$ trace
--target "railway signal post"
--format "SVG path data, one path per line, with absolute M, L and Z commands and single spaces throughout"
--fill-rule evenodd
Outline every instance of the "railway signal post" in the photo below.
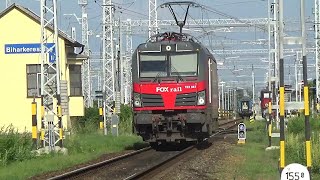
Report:
M 279 104 L 280 112 L 280 171 L 281 173 L 285 166 L 285 143 L 284 124 L 284 117 L 285 113 L 284 104 L 284 68 L 283 49 L 283 42 L 284 38 L 283 33 L 284 28 L 283 19 L 283 0 L 279 0 L 279 26 L 279 37 L 280 41 L 279 48 L 279 66 L 280 86 L 280 100 Z
M 246 138 L 246 125 L 243 123 L 239 123 L 238 126 L 238 144 L 245 144 Z
M 271 147 L 271 142 L 272 136 L 271 138 L 272 132 L 272 105 L 271 101 L 269 101 L 268 106 L 269 119 L 268 122 L 268 140 L 269 144 L 268 142 L 268 147 Z
M 300 22 L 301 20 L 302 49 L 302 57 L 303 71 L 304 91 L 304 105 L 305 125 L 305 135 L 306 155 L 306 162 L 309 173 L 311 172 L 311 149 L 310 136 L 310 132 L 309 111 L 309 91 L 307 73 L 307 67 L 306 48 L 306 39 L 305 22 L 304 11 L 305 7 L 304 0 L 301 0 L 300 9 L 301 18 Z

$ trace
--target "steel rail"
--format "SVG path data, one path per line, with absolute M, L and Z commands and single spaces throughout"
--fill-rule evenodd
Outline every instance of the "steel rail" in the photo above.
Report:
M 114 158 L 103 161 L 87 166 L 71 171 L 65 173 L 60 175 L 49 178 L 48 180 L 58 180 L 72 177 L 89 171 L 106 165 L 112 163 L 126 158 L 152 149 L 151 147 L 147 147 L 136 151 L 119 156 Z
M 126 180 L 130 180 L 139 179 L 145 176 L 163 165 L 168 163 L 179 157 L 187 152 L 188 152 L 196 147 L 196 145 L 192 146 L 191 146 L 185 149 L 176 155 L 162 162 L 147 169 L 139 173 L 132 174 L 132 175 L 124 179 Z M 225 129 L 219 131 L 213 134 L 209 137 L 204 139 L 203 142 L 204 142 L 216 136 L 221 134 L 225 134 L 228 133 L 227 131 L 234 127 L 235 125 L 236 124 L 232 124 L 232 125 Z M 233 122 L 237 122 L 241 119 L 237 119 L 224 124 L 228 124 Z M 225 131 L 226 133 L 224 133 Z
M 71 171 L 49 178 L 47 179 L 50 180 L 57 180 L 69 178 L 82 174 L 86 173 L 90 171 L 101 167 L 110 164 L 124 159 L 132 156 L 153 149 L 150 147 L 148 147 L 129 153 L 103 161 L 90 165 Z M 174 159 L 183 154 L 189 151 L 194 148 L 196 147 L 194 146 L 190 146 L 182 151 L 178 154 L 154 166 L 149 168 L 145 171 L 131 175 L 125 179 L 134 179 L 141 176 L 146 173 L 151 171 Z M 240 120 L 241 119 L 237 119 L 232 121 L 231 121 L 221 124 L 219 124 L 219 126 L 228 124 L 232 124 L 230 127 L 220 130 L 209 137 L 204 139 L 204 141 L 205 141 L 217 135 L 221 134 L 225 134 L 224 132 L 228 133 L 227 130 L 235 126 L 236 122 Z

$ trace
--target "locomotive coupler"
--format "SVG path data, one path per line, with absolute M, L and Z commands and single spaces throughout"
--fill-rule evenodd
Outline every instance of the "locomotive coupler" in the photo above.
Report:
M 181 129 L 181 133 L 180 133 L 182 137 L 183 135 L 183 134 L 186 130 L 186 117 L 181 115 L 179 115 L 178 118 L 180 121 Z
M 153 116 L 152 119 L 152 130 L 154 135 L 158 137 L 159 127 L 160 117 L 158 116 Z
M 172 133 L 173 129 L 172 122 L 172 118 L 170 117 L 169 117 L 165 118 L 165 119 L 167 123 L 166 122 L 167 126 L 167 131 L 168 133 Z

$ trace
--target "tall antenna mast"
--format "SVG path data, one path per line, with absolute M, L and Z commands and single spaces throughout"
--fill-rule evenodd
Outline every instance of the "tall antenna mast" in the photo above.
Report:
M 90 86 L 91 86 L 90 79 L 90 60 L 89 58 L 84 61 L 83 60 L 82 73 L 82 78 L 83 82 L 82 86 L 84 99 L 84 103 L 86 107 L 91 107 L 92 105 L 91 89 Z M 87 10 L 88 0 L 79 0 L 78 3 L 81 7 L 82 11 L 82 19 L 81 17 L 82 23 L 81 21 L 82 29 L 82 43 L 84 46 L 84 54 L 88 56 L 90 56 L 89 41 L 89 36 L 88 19 Z
M 158 33 L 157 12 L 156 3 L 157 5 L 157 0 L 149 0 L 149 38 L 154 35 Z
M 41 20 L 41 90 L 42 128 L 41 136 L 42 138 L 43 146 L 49 146 L 50 150 L 53 150 L 56 145 L 62 147 L 62 113 L 60 91 L 60 63 L 59 54 L 58 39 L 57 4 L 57 0 L 40 0 Z M 53 31 L 49 31 L 46 29 L 50 26 L 53 26 Z

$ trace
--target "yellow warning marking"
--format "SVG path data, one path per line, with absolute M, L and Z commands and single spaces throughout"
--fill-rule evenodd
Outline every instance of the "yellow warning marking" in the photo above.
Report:
M 32 126 L 32 139 L 37 139 L 37 126 Z
M 35 103 L 32 103 L 32 115 L 36 115 L 36 111 L 37 107 Z
M 311 145 L 310 141 L 306 141 L 306 149 L 307 163 L 307 167 L 311 167 L 311 163 L 312 165 L 311 160 Z
M 271 114 L 272 109 L 271 105 L 272 106 L 271 102 L 267 103 L 270 104 L 268 106 L 269 114 Z
M 285 146 L 284 141 L 280 141 L 280 167 L 283 168 L 285 167 Z
M 280 87 L 280 104 L 279 102 L 280 106 L 280 116 L 284 116 L 284 87 Z
M 308 94 L 309 90 L 308 86 L 305 86 L 304 89 L 304 103 L 305 115 L 309 115 L 309 92 Z
M 60 141 L 63 137 L 63 131 L 61 127 L 59 130 Z

